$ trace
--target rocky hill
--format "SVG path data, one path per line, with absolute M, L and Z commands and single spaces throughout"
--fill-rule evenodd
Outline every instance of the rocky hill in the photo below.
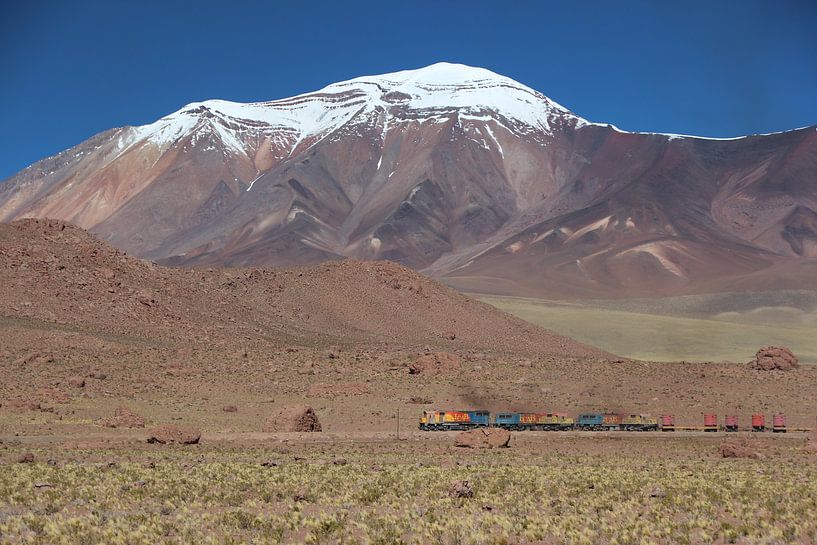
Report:
M 31 219 L 0 225 L 0 315 L 8 319 L 42 322 L 70 328 L 119 335 L 224 347 L 263 344 L 283 348 L 292 343 L 310 346 L 358 343 L 391 345 L 395 348 L 432 346 L 452 349 L 480 349 L 560 355 L 568 357 L 598 356 L 604 353 L 524 322 L 474 300 L 402 266 L 387 262 L 342 261 L 288 269 L 187 269 L 164 267 L 126 255 L 81 229 L 59 221 Z

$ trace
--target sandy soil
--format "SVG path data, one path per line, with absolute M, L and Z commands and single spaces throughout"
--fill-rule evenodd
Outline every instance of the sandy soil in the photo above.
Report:
M 0 432 L 3 437 L 51 436 L 62 442 L 128 432 L 100 427 L 122 405 L 145 417 L 147 427 L 168 423 L 198 426 L 204 435 L 261 432 L 265 419 L 285 404 L 304 403 L 314 407 L 327 435 L 396 431 L 398 410 L 402 430 L 414 429 L 422 409 L 481 408 L 496 410 L 624 411 L 675 414 L 679 425 L 700 425 L 703 412 L 736 413 L 744 426 L 753 412 L 786 412 L 791 427 L 813 426 L 815 418 L 814 395 L 817 390 L 817 369 L 808 365 L 789 373 L 756 371 L 735 363 L 654 363 L 621 359 L 511 317 L 393 264 L 355 262 L 284 271 L 166 269 L 126 257 L 80 230 L 59 223 L 30 221 L 0 227 L 0 279 L 4 287 L 0 301 Z M 437 372 L 409 374 L 410 365 L 429 350 L 451 353 L 458 365 Z M 224 412 L 226 405 L 235 405 L 236 412 Z

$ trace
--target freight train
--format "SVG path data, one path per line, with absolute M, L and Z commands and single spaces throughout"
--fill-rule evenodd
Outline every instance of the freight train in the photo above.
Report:
M 569 430 L 590 431 L 660 431 L 692 430 L 739 432 L 738 419 L 737 415 L 726 415 L 724 427 L 719 426 L 717 415 L 710 413 L 704 414 L 703 427 L 676 427 L 674 415 L 664 414 L 658 419 L 645 414 L 584 412 L 574 418 L 565 413 L 554 412 L 536 413 L 500 412 L 493 415 L 488 410 L 469 410 L 453 411 L 427 410 L 422 413 L 419 423 L 419 429 L 423 431 L 450 431 L 465 430 L 482 427 L 493 427 L 506 429 L 512 431 L 565 431 Z M 778 413 L 773 416 L 773 427 L 767 428 L 765 424 L 765 415 L 752 414 L 750 431 L 760 432 L 768 430 L 779 433 L 785 433 L 787 429 L 785 415 Z
M 495 427 L 515 431 L 561 431 L 570 430 L 609 431 L 654 431 L 659 429 L 657 420 L 647 415 L 635 414 L 625 414 L 581 413 L 575 418 L 569 416 L 565 413 L 528 413 L 506 412 L 497 413 L 491 419 L 491 412 L 483 410 L 472 411 L 424 411 L 420 419 L 419 429 L 425 431 L 465 430 L 480 427 Z

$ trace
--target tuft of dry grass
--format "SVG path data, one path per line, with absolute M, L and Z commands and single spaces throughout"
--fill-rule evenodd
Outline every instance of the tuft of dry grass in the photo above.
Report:
M 544 542 L 593 543 L 703 543 L 814 542 L 817 537 L 817 485 L 814 461 L 729 461 L 714 457 L 694 462 L 619 456 L 544 455 L 515 459 L 512 454 L 476 456 L 467 464 L 449 464 L 408 452 L 395 452 L 379 458 L 375 467 L 365 450 L 348 454 L 350 463 L 339 465 L 316 457 L 320 451 L 306 457 L 288 455 L 273 467 L 248 460 L 246 451 L 167 449 L 144 458 L 103 464 L 84 461 L 43 463 L 49 453 L 36 452 L 37 463 L 0 465 L 0 541 L 7 543 L 91 543 L 132 544 L 179 543 L 320 543 L 480 545 Z M 458 481 L 469 481 L 472 494 L 451 496 L 448 488 Z

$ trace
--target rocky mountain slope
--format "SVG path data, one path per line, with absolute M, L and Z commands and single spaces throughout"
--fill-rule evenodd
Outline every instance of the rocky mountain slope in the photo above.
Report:
M 70 221 L 137 256 L 173 265 L 298 265 L 342 258 L 390 259 L 444 280 L 460 288 L 493 293 L 560 296 L 664 295 L 742 289 L 817 288 L 817 131 L 812 127 L 776 134 L 721 140 L 673 135 L 628 133 L 609 125 L 591 123 L 522 84 L 484 69 L 441 63 L 421 69 L 350 80 L 290 99 L 243 105 L 217 100 L 191 104 L 150 125 L 109 130 L 57 156 L 38 162 L 0 185 L 0 221 L 42 216 Z
M 343 261 L 289 269 L 181 269 L 164 267 L 128 256 L 80 229 L 58 221 L 28 219 L 0 226 L 0 316 L 23 323 L 52 324 L 61 328 L 172 343 L 188 343 L 217 349 L 278 346 L 279 350 L 291 345 L 322 347 L 339 344 L 385 345 L 415 349 L 427 346 L 453 350 L 475 349 L 559 355 L 565 357 L 603 357 L 608 354 L 535 326 L 476 301 L 404 267 L 386 262 Z

